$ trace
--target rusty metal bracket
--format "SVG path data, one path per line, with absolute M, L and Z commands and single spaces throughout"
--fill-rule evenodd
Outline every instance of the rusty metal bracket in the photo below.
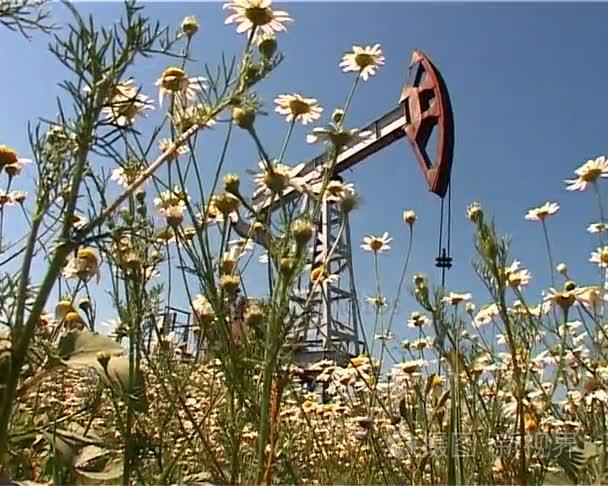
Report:
M 403 129 L 410 143 L 431 191 L 443 198 L 446 194 L 450 180 L 454 146 L 454 121 L 450 98 L 444 81 L 439 71 L 425 54 L 419 50 L 415 50 L 412 55 L 409 70 L 409 79 L 403 89 L 400 100 L 405 114 L 406 123 Z M 436 138 L 432 140 L 432 134 L 436 130 Z

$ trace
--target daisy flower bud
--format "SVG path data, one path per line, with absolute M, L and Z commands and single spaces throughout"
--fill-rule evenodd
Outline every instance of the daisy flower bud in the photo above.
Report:
M 256 304 L 252 304 L 254 305 L 249 306 L 246 311 L 244 315 L 245 323 L 247 327 L 255 328 L 262 324 L 265 316 L 262 308 Z
M 168 225 L 172 227 L 178 226 L 183 222 L 184 214 L 184 205 L 173 205 L 175 206 L 170 206 L 165 209 L 165 217 Z
M 276 52 L 278 45 L 276 37 L 273 33 L 266 33 L 261 37 L 259 42 L 258 47 L 260 54 L 266 59 L 270 60 Z
M 240 280 L 239 276 L 235 275 L 223 275 L 219 282 L 219 287 L 229 295 L 234 296 L 238 291 L 240 287 Z
M 342 212 L 346 214 L 350 213 L 354 209 L 356 209 L 360 202 L 358 195 L 353 191 L 345 191 L 339 201 L 340 208 Z
M 238 175 L 234 174 L 227 174 L 223 179 L 225 191 L 229 193 L 235 194 L 235 195 L 239 193 L 240 184 L 240 180 Z
M 290 257 L 285 257 L 280 260 L 279 266 L 279 270 L 284 274 L 289 274 L 294 271 L 295 265 L 295 259 Z
M 222 215 L 226 216 L 234 212 L 239 208 L 240 202 L 238 198 L 232 194 L 228 192 L 224 192 L 214 197 L 213 203 L 217 209 Z
M 335 109 L 331 117 L 333 123 L 338 124 L 343 120 L 345 114 L 343 109 L 337 108 L 339 109 Z
M 232 113 L 233 119 L 237 126 L 243 129 L 252 129 L 255 119 L 255 112 L 252 108 L 234 107 Z
M 480 204 L 478 202 L 474 202 L 468 206 L 466 213 L 468 219 L 475 223 L 480 222 L 483 217 L 483 211 Z
M 220 264 L 220 269 L 221 273 L 226 274 L 232 274 L 236 268 L 238 263 L 236 258 L 231 254 L 227 254 L 229 255 L 225 255 Z
M 559 274 L 566 276 L 568 271 L 568 268 L 566 264 L 565 263 L 561 263 L 557 265 L 556 270 Z
M 198 31 L 200 26 L 195 16 L 188 16 L 183 19 L 181 26 L 182 31 L 187 37 L 191 38 Z
M 81 316 L 76 312 L 68 312 L 64 319 L 64 322 L 67 329 L 72 330 L 78 330 L 84 328 L 84 322 Z
M 408 210 L 403 212 L 403 219 L 405 223 L 409 225 L 410 229 L 416 221 L 417 219 L 416 213 L 412 210 Z
M 313 230 L 312 225 L 308 221 L 300 219 L 294 222 L 292 226 L 292 232 L 297 245 L 301 248 L 306 245 L 312 236 Z
M 414 285 L 417 287 L 426 287 L 427 285 L 427 281 L 426 277 L 422 274 L 416 274 L 414 277 Z

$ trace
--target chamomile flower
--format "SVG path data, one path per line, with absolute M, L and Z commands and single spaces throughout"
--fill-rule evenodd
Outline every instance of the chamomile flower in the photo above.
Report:
M 531 221 L 544 221 L 548 217 L 555 214 L 559 211 L 559 205 L 552 202 L 548 202 L 543 205 L 539 207 L 530 209 L 524 218 Z
M 123 166 L 113 169 L 111 173 L 110 179 L 126 189 L 131 184 L 139 177 L 140 177 L 145 169 L 144 165 L 138 161 L 128 160 Z
M 187 154 L 189 151 L 189 147 L 185 144 L 181 144 L 183 145 L 178 146 L 168 158 L 168 160 L 174 159 L 178 156 Z M 159 149 L 162 154 L 171 147 L 174 142 L 168 138 L 164 138 L 159 141 Z
M 586 189 L 589 183 L 593 183 L 598 179 L 608 177 L 608 162 L 604 156 L 600 156 L 594 160 L 589 160 L 577 169 L 576 168 L 575 173 L 578 177 L 573 180 L 567 180 L 565 181 L 568 185 L 566 190 L 573 191 L 577 190 L 582 191 Z
M 341 148 L 345 146 L 353 146 L 359 143 L 369 141 L 372 135 L 372 134 L 369 130 L 351 129 L 346 129 L 332 123 L 327 127 L 317 127 L 313 129 L 312 133 L 307 135 L 306 139 L 307 143 L 317 143 L 321 142 L 328 143 L 337 148 Z
M 324 196 L 328 202 L 340 202 L 348 191 L 354 191 L 354 185 L 351 183 L 347 183 L 337 180 L 330 180 L 325 187 Z M 310 186 L 310 192 L 317 194 L 321 194 L 323 187 L 323 181 L 316 182 Z
M 592 234 L 601 233 L 608 231 L 608 224 L 600 222 L 601 223 L 593 223 L 588 226 L 587 231 Z
M 236 252 L 241 255 L 245 253 L 254 249 L 255 245 L 252 239 L 238 239 L 236 240 L 232 240 L 228 242 L 228 246 Z
M 353 50 L 343 56 L 340 66 L 344 72 L 358 72 L 360 77 L 365 81 L 371 76 L 375 75 L 377 69 L 384 64 L 385 58 L 379 43 L 372 46 L 365 46 L 365 47 L 353 45 Z
M 192 307 L 194 314 L 198 320 L 203 322 L 206 324 L 212 323 L 215 318 L 215 312 L 213 308 L 210 303 L 204 295 L 198 294 L 192 302 Z
M 376 236 L 368 235 L 363 238 L 363 243 L 360 247 L 366 251 L 376 253 L 374 254 L 382 253 L 391 249 L 389 243 L 393 240 L 389 236 L 388 232 L 386 232 L 381 236 Z
M 463 294 L 451 292 L 448 295 L 442 298 L 442 302 L 446 304 L 453 305 L 457 305 L 464 302 L 469 302 L 472 298 L 471 293 L 461 293 Z
M 407 327 L 414 328 L 418 329 L 429 324 L 430 320 L 425 316 L 416 311 L 411 313 L 410 317 L 407 322 Z
M 26 164 L 31 163 L 31 160 L 19 157 L 16 151 L 9 147 L 5 145 L 0 145 L 0 170 L 3 168 L 11 178 L 20 174 Z
M 270 34 L 287 30 L 285 24 L 293 20 L 286 11 L 275 11 L 271 8 L 272 0 L 235 0 L 225 4 L 222 8 L 232 10 L 232 13 L 225 19 L 225 24 L 237 23 L 237 33 L 244 33 L 256 28 L 258 32 L 265 34 Z
M 323 110 L 315 98 L 305 98 L 298 94 L 284 94 L 278 96 L 274 101 L 276 105 L 275 111 L 280 114 L 286 117 L 286 122 L 299 121 L 304 125 L 319 119 Z
M 133 80 L 129 80 L 120 82 L 113 88 L 107 104 L 102 110 L 106 120 L 110 124 L 122 127 L 130 126 L 138 116 L 144 115 L 146 111 L 153 109 L 151 99 L 140 93 Z
M 13 192 L 7 192 L 3 190 L 0 190 L 0 207 L 9 206 L 14 206 L 16 201 L 15 200 L 13 196 Z
M 303 163 L 293 167 L 278 162 L 270 163 L 260 161 L 258 165 L 261 171 L 254 176 L 254 180 L 256 184 L 256 189 L 254 193 L 254 199 L 263 198 L 263 202 L 259 206 L 263 206 L 279 198 L 283 192 L 291 186 L 297 190 L 302 191 L 304 184 L 303 179 L 298 176 L 304 167 Z
M 176 67 L 168 67 L 161 75 L 161 76 L 154 84 L 159 87 L 159 106 L 161 106 L 165 95 L 173 95 L 178 96 L 187 100 L 191 100 L 195 97 L 197 93 L 205 89 L 207 80 L 203 77 L 189 77 L 183 69 Z
M 220 223 L 224 222 L 225 219 L 224 216 L 215 205 L 215 203 L 212 198 L 211 202 L 204 208 L 202 209 L 196 217 L 200 225 L 205 226 L 209 226 Z M 233 223 L 236 223 L 239 219 L 238 213 L 234 212 L 228 215 L 228 219 Z
M 485 306 L 481 308 L 474 318 L 473 321 L 474 326 L 477 327 L 483 326 L 492 322 L 493 318 L 499 315 L 498 306 L 494 303 Z
M 96 252 L 93 248 L 80 248 L 63 269 L 63 274 L 65 278 L 78 278 L 82 280 L 89 280 L 96 275 L 99 281 L 99 270 L 100 262 Z
M 598 250 L 592 252 L 591 257 L 589 261 L 593 263 L 596 263 L 599 267 L 604 268 L 608 268 L 608 246 L 603 246 L 596 249 Z
M 190 199 L 188 195 L 178 187 L 176 185 L 173 190 L 169 190 L 161 192 L 158 197 L 154 199 L 153 203 L 155 207 L 161 215 L 165 215 L 166 209 L 172 207 L 180 206 L 181 208 L 185 207 L 186 203 L 185 201 Z
M 520 268 L 520 261 L 514 260 L 512 264 L 504 270 L 505 277 L 508 285 L 513 288 L 518 289 L 528 284 L 532 277 L 529 271 L 523 268 Z

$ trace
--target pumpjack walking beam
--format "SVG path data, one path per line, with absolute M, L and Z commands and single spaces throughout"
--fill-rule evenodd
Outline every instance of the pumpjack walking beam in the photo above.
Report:
M 367 125 L 363 130 L 371 132 L 371 136 L 360 142 L 342 148 L 337 157 L 332 176 L 336 176 L 405 136 L 409 142 L 431 192 L 444 199 L 449 189 L 454 146 L 454 125 L 452 108 L 446 85 L 439 71 L 422 51 L 415 50 L 411 57 L 408 80 L 402 90 L 398 106 Z M 322 335 L 321 346 L 324 351 L 337 348 L 359 350 L 358 331 L 361 324 L 353 303 L 350 322 L 341 329 L 332 313 L 331 283 L 323 283 L 323 299 L 318 299 L 314 325 Z M 345 248 L 340 252 L 345 255 L 338 276 L 350 277 L 352 290 L 345 292 L 349 299 L 355 299 L 350 242 L 350 234 L 343 235 Z M 307 183 L 317 182 L 319 175 L 318 168 L 328 161 L 329 153 L 324 153 L 306 163 L 298 175 Z M 271 201 L 260 207 L 262 200 L 254 200 L 254 205 L 264 211 L 273 211 L 302 195 L 295 188 L 291 187 L 285 190 L 280 201 Z M 333 211 L 325 200 L 322 213 L 325 246 L 337 231 L 337 220 L 325 217 Z M 252 237 L 251 224 L 239 219 L 232 227 L 243 237 Z M 308 331 L 302 333 L 303 343 L 314 349 L 318 340 L 312 339 Z M 344 289 L 335 288 L 335 300 L 344 295 Z M 265 244 L 264 238 L 257 238 L 258 243 Z

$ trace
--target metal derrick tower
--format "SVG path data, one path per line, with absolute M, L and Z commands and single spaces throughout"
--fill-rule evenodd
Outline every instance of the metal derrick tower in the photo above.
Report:
M 364 350 L 364 343 L 359 340 L 363 330 L 359 312 L 353 272 L 350 230 L 347 218 L 333 203 L 323 198 L 313 249 L 312 265 L 333 251 L 325 269 L 337 279 L 326 279 L 320 285 L 319 291 L 310 296 L 311 282 L 306 278 L 301 282 L 300 289 L 292 298 L 292 304 L 297 311 L 291 338 L 299 344 L 294 357 L 297 363 L 305 364 L 324 359 L 342 361 Z M 454 146 L 454 129 L 453 116 L 449 95 L 441 74 L 425 54 L 415 49 L 409 67 L 409 78 L 402 90 L 398 106 L 378 118 L 363 129 L 372 135 L 363 141 L 343 148 L 337 157 L 333 175 L 335 177 L 401 138 L 407 137 L 430 191 L 442 199 L 441 219 L 443 224 L 443 198 L 448 194 Z M 307 163 L 299 174 L 308 183 L 317 182 L 318 170 L 328 159 L 329 155 L 324 153 Z M 285 204 L 291 204 L 301 195 L 293 188 L 287 188 L 279 202 L 269 202 L 265 206 L 254 200 L 255 205 L 265 211 L 273 211 Z M 441 223 L 439 253 L 435 264 L 444 270 L 452 266 L 448 248 L 442 248 L 443 225 Z M 251 234 L 250 225 L 240 219 L 233 227 L 243 238 Z

